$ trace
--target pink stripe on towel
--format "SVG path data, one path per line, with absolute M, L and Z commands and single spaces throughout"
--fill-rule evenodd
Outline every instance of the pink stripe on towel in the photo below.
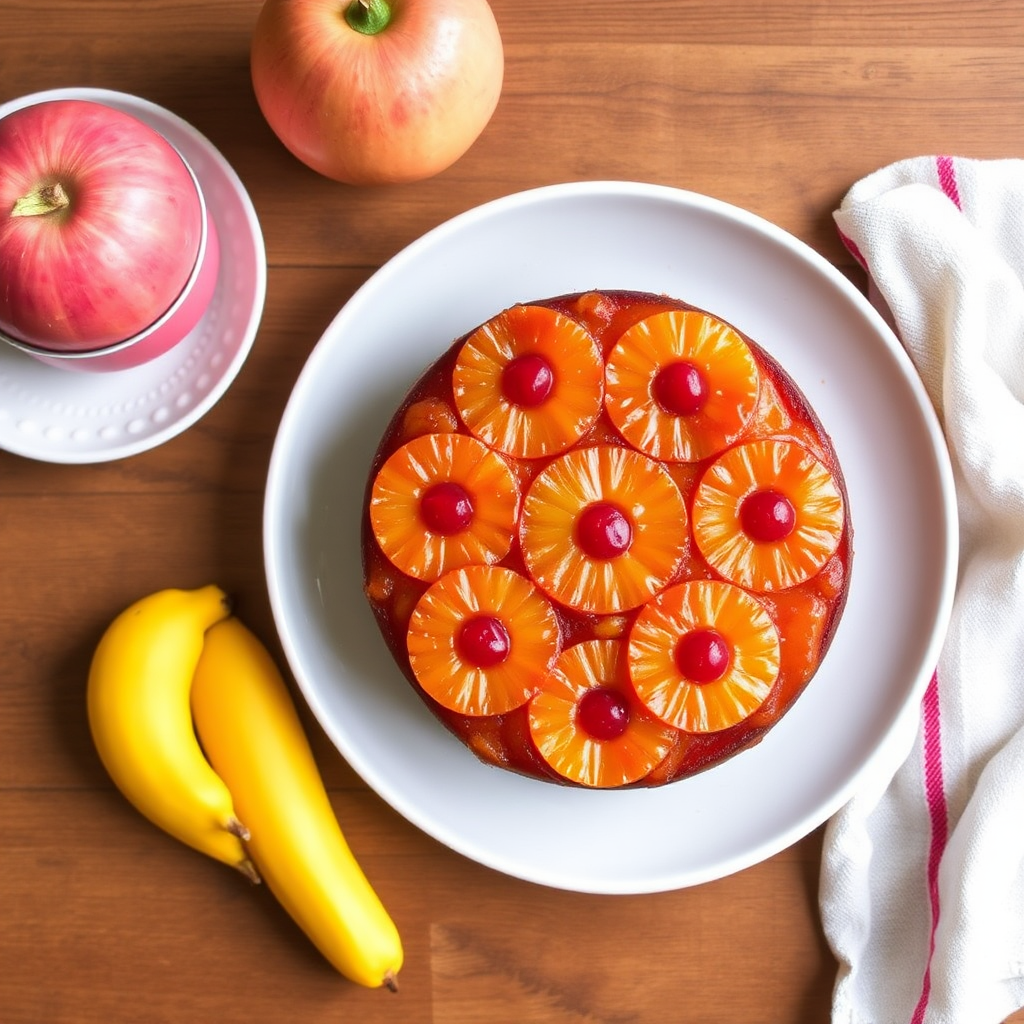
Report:
M 948 156 L 938 156 L 936 160 L 939 183 L 945 195 L 956 205 L 958 209 L 962 209 L 953 158 Z
M 840 239 L 851 254 L 858 262 L 863 269 L 868 270 L 867 262 L 856 243 L 853 239 L 849 237 L 840 230 L 838 232 Z
M 931 837 L 927 867 L 927 884 L 931 910 L 931 925 L 928 961 L 925 967 L 920 998 L 911 1019 L 911 1024 L 921 1024 L 929 1001 L 931 981 L 931 961 L 935 946 L 935 938 L 940 912 L 938 881 L 939 868 L 948 838 L 948 817 L 943 776 L 940 705 L 937 674 L 934 674 L 925 693 L 922 710 L 924 787 L 931 827 Z
M 929 1003 L 931 987 L 931 963 L 935 948 L 935 939 L 941 910 L 938 882 L 939 869 L 948 838 L 948 811 L 945 796 L 943 773 L 940 704 L 937 674 L 934 674 L 925 693 L 922 710 L 924 787 L 931 828 L 931 837 L 926 872 L 931 915 L 928 958 L 923 975 L 921 994 L 911 1019 L 911 1024 L 922 1024 Z M 936 161 L 938 180 L 943 192 L 958 208 L 962 208 L 954 160 L 948 156 L 937 156 Z

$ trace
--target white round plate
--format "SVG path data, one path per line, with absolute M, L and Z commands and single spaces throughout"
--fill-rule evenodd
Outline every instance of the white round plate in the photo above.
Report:
M 158 130 L 179 150 L 197 175 L 217 229 L 221 248 L 221 265 L 213 300 L 200 322 L 179 345 L 154 361 L 132 369 L 107 373 L 65 370 L 45 365 L 7 344 L 0 344 L 0 448 L 34 459 L 58 463 L 89 463 L 115 460 L 154 448 L 187 429 L 214 406 L 234 379 L 251 349 L 262 313 L 266 288 L 266 256 L 260 225 L 246 190 L 232 167 L 204 136 L 174 113 L 143 99 L 115 91 L 91 88 L 65 88 L 28 95 L 0 106 L 0 117 L 27 105 L 49 100 L 70 99 L 90 100 L 126 111 Z
M 264 543 L 269 591 L 284 650 L 305 697 L 336 747 L 373 789 L 411 822 L 465 856 L 510 875 L 558 888 L 601 893 L 664 891 L 715 879 L 769 857 L 820 825 L 874 772 L 891 772 L 907 751 L 908 726 L 935 664 L 951 605 L 956 556 L 956 518 L 948 456 L 935 416 L 904 352 L 882 318 L 845 278 L 804 244 L 750 213 L 692 193 L 636 183 L 592 182 L 547 187 L 494 201 L 441 225 L 392 258 L 346 303 L 315 348 L 293 391 L 275 442 L 265 498 Z M 360 520 L 367 472 L 383 430 L 407 388 L 453 340 L 511 303 L 595 288 L 663 292 L 715 312 L 752 336 L 781 361 L 814 405 L 836 446 L 848 486 L 855 550 L 848 604 L 827 658 L 799 701 L 760 745 L 702 774 L 656 790 L 598 791 L 564 788 L 485 766 L 434 720 L 393 663 L 361 593 Z

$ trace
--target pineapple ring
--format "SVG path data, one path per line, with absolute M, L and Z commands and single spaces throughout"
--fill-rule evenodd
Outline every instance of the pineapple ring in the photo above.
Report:
M 678 487 L 664 466 L 633 450 L 615 445 L 597 445 L 573 450 L 548 464 L 534 479 L 524 499 L 520 523 L 520 541 L 524 562 L 533 580 L 554 599 L 581 611 L 613 615 L 637 607 L 664 587 L 676 573 L 688 543 L 686 505 Z M 613 557 L 593 557 L 581 542 L 578 527 L 590 510 L 606 505 L 626 521 L 630 533 L 628 546 Z
M 675 462 L 694 462 L 710 457 L 736 440 L 748 425 L 757 407 L 761 376 L 749 346 L 733 328 L 707 313 L 674 309 L 644 318 L 623 333 L 608 355 L 605 374 L 605 406 L 611 421 L 629 444 L 652 457 Z M 685 371 L 685 406 L 673 411 L 658 399 L 659 385 L 680 370 Z M 680 383 L 672 382 L 669 389 L 679 391 Z
M 519 489 L 513 472 L 502 457 L 473 437 L 454 433 L 442 433 L 419 436 L 396 450 L 378 470 L 371 489 L 369 513 L 372 530 L 383 553 L 400 571 L 429 583 L 453 568 L 473 563 L 493 564 L 506 557 L 511 547 L 519 506 Z M 449 485 L 469 499 L 470 511 L 451 530 L 431 529 L 425 520 L 424 497 L 429 500 L 435 485 Z
M 503 714 L 524 704 L 532 697 L 559 652 L 560 626 L 550 603 L 528 579 L 508 568 L 474 565 L 453 570 L 434 582 L 423 594 L 414 609 L 407 632 L 407 649 L 412 670 L 422 689 L 439 704 L 458 713 L 475 717 Z M 505 652 L 484 665 L 468 656 L 459 640 L 466 625 L 483 619 L 499 623 L 507 640 Z
M 694 541 L 710 566 L 733 583 L 760 592 L 785 590 L 804 582 L 819 572 L 838 547 L 844 531 L 845 513 L 843 497 L 830 470 L 807 449 L 790 441 L 764 440 L 738 445 L 725 452 L 707 469 L 697 489 L 692 510 Z M 789 503 L 794 519 L 792 527 L 783 537 L 774 540 L 754 539 L 744 530 L 744 503 L 750 496 L 775 492 Z
M 471 433 L 490 446 L 517 458 L 536 458 L 558 454 L 579 440 L 596 420 L 602 408 L 604 371 L 602 356 L 596 341 L 581 324 L 547 307 L 520 305 L 511 307 L 476 329 L 461 347 L 452 376 L 454 400 L 459 413 Z M 522 384 L 514 390 L 532 392 L 526 400 L 515 401 L 509 395 L 509 374 L 521 369 L 531 376 L 535 368 L 547 376 L 533 388 Z
M 547 677 L 541 690 L 533 697 L 528 708 L 530 734 L 538 751 L 549 766 L 565 779 L 590 787 L 607 788 L 625 785 L 642 779 L 667 755 L 677 738 L 677 731 L 660 722 L 643 707 L 629 684 L 625 641 L 593 640 L 579 643 L 562 652 Z M 610 691 L 625 711 L 625 725 L 619 734 L 602 739 L 589 732 L 581 721 L 581 700 L 597 691 Z
M 628 641 L 629 672 L 640 702 L 657 718 L 681 730 L 696 733 L 717 732 L 740 723 L 763 704 L 778 676 L 780 665 L 780 636 L 771 618 L 758 599 L 730 583 L 700 580 L 681 583 L 669 588 L 644 607 L 635 620 Z M 729 662 L 708 681 L 700 683 L 684 671 L 680 648 L 688 638 L 709 629 L 725 641 Z

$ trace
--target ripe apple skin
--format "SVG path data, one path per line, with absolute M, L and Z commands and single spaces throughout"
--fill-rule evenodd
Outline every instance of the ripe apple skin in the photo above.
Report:
M 468 150 L 492 117 L 501 92 L 504 67 L 502 41 L 487 0 L 383 0 L 391 14 L 383 28 L 368 34 L 354 29 L 346 19 L 347 6 L 359 8 L 359 0 L 266 0 L 255 25 L 251 50 L 251 74 L 257 101 L 271 129 L 296 158 L 326 177 L 354 185 L 408 182 L 427 178 L 447 168 Z M 365 0 L 375 6 L 382 0 Z
M 153 129 L 127 113 L 91 100 L 48 100 L 17 109 L 0 122 L 0 329 L 17 340 L 55 352 L 81 352 L 105 347 L 138 334 L 161 317 L 180 295 L 195 267 L 203 233 L 204 213 L 194 178 L 175 148 Z M 58 182 L 69 202 L 63 207 L 40 213 L 18 213 L 27 198 Z

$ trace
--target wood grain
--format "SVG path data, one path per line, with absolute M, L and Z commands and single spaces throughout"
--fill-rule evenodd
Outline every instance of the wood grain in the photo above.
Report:
M 377 267 L 422 233 L 475 204 L 537 185 L 592 178 L 645 180 L 690 189 L 746 207 L 799 236 L 861 285 L 861 273 L 839 242 L 830 216 L 847 188 L 861 176 L 899 157 L 938 152 L 981 157 L 1022 156 L 1019 128 L 1024 118 L 1020 5 L 1014 0 L 824 3 L 813 0 L 595 0 L 570 6 L 541 0 L 493 0 L 506 48 L 506 82 L 497 114 L 469 155 L 433 180 L 400 187 L 353 189 L 320 178 L 291 158 L 262 121 L 248 78 L 247 50 L 259 0 L 57 0 L 0 0 L 0 102 L 41 89 L 75 85 L 125 90 L 165 105 L 196 125 L 230 160 L 251 194 L 264 231 L 269 263 L 267 306 L 253 353 L 225 398 L 185 434 L 150 452 L 114 463 L 60 467 L 0 452 L 0 908 L 0 1019 L 6 1024 L 142 1024 L 190 1021 L 530 1024 L 819 1024 L 827 1020 L 835 967 L 816 916 L 821 830 L 761 864 L 711 884 L 656 896 L 600 897 L 550 890 L 498 874 L 445 849 L 393 812 L 346 765 L 303 706 L 314 748 L 350 842 L 401 928 L 408 952 L 399 995 L 365 991 L 339 980 L 264 891 L 173 842 L 134 812 L 110 784 L 91 745 L 84 714 L 84 683 L 91 650 L 108 620 L 137 596 L 159 588 L 217 581 L 236 595 L 242 615 L 280 656 L 264 580 L 261 543 L 262 490 L 277 423 L 309 352 L 336 312 Z

